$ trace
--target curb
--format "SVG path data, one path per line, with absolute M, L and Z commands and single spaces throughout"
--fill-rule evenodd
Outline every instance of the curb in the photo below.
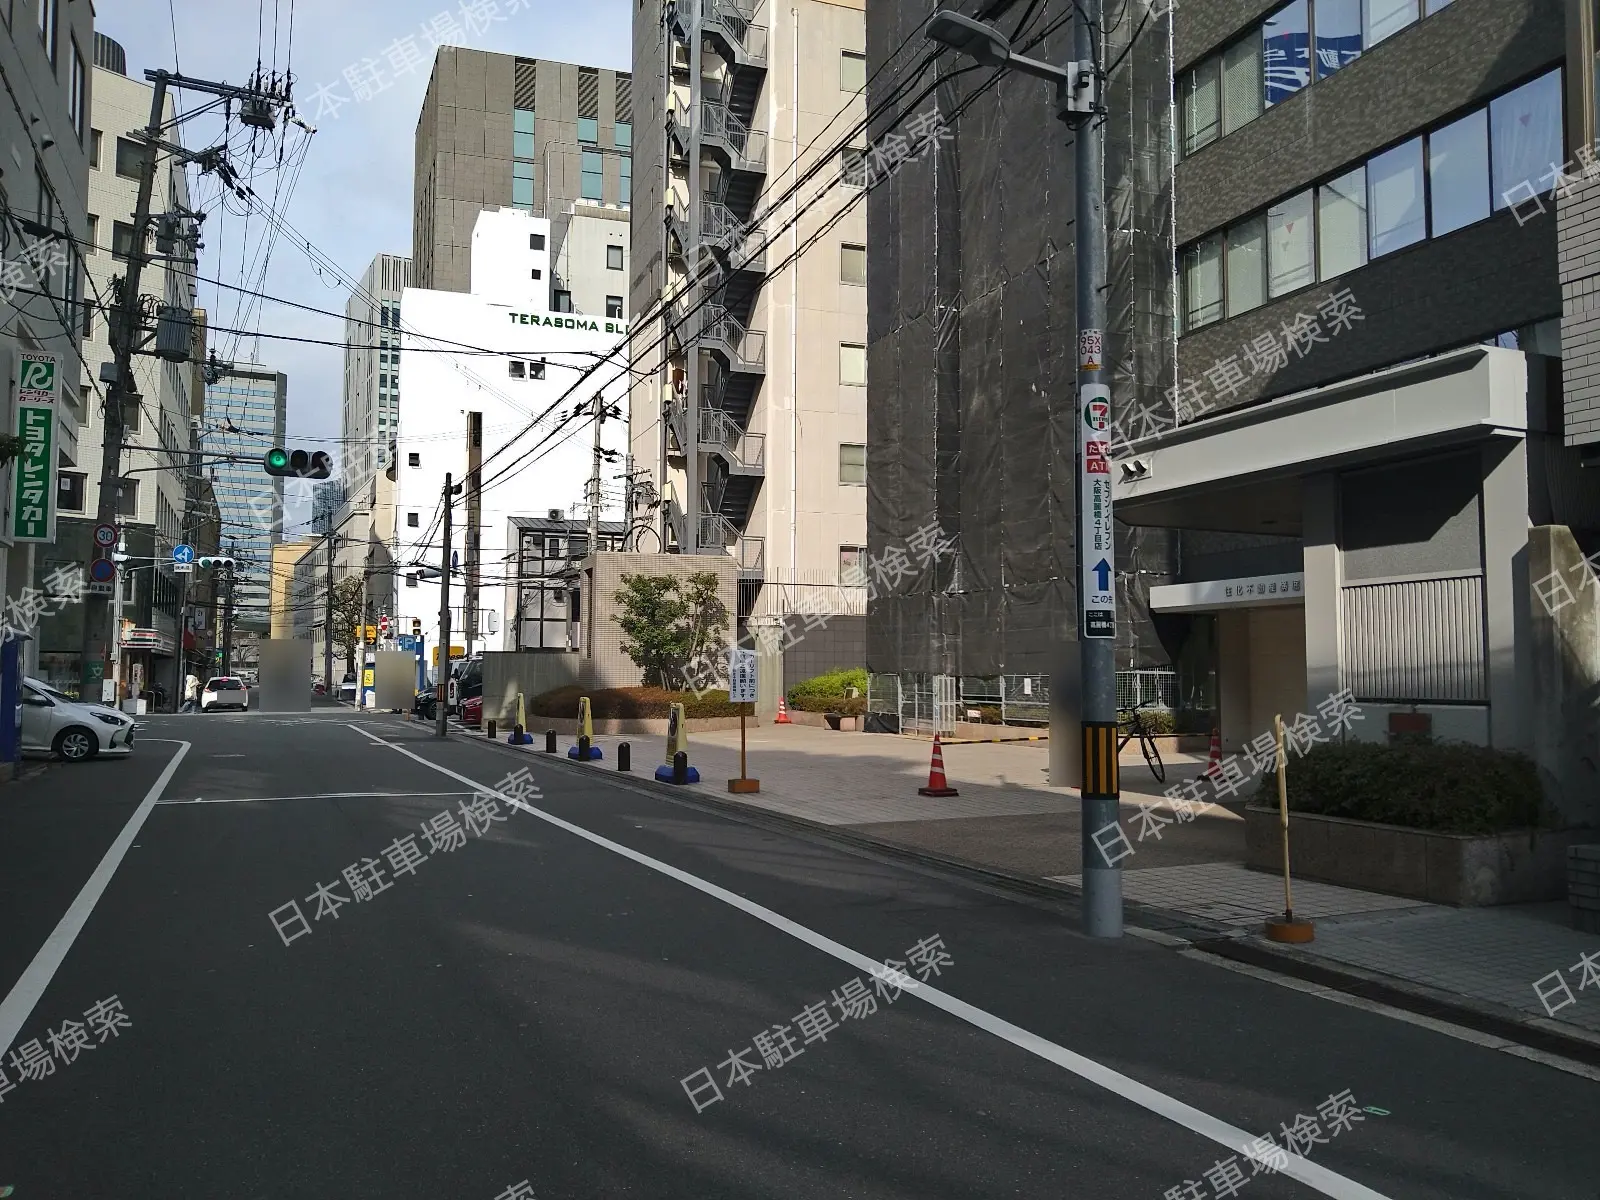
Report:
M 1488 1002 L 1471 1001 L 1411 981 L 1317 958 L 1314 954 L 1284 949 L 1250 933 L 1171 910 L 1125 901 L 1125 934 L 1164 949 L 1195 951 L 1321 986 L 1336 992 L 1497 1037 L 1520 1046 L 1600 1068 L 1600 1036 Z M 626 775 L 613 769 L 605 772 L 613 783 L 755 825 L 860 851 L 881 859 L 949 874 L 1024 902 L 1076 917 L 1080 912 L 1081 889 L 903 845 L 731 800 L 699 788 L 661 784 L 646 775 Z M 498 748 L 515 757 L 526 753 L 574 773 L 597 773 L 593 768 L 539 751 L 521 750 L 477 736 L 464 739 Z

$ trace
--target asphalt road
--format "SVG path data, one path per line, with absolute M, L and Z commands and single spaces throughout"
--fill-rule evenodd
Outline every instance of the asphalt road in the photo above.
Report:
M 400 719 L 323 711 L 300 718 L 255 714 L 150 717 L 133 760 L 60 767 L 1 789 L 0 1039 L 11 1089 L 0 1096 L 0 1179 L 19 1199 L 428 1196 L 881 1198 L 1313 1196 L 1589 1200 L 1600 1188 L 1600 1082 L 1185 957 L 1135 938 L 1094 943 L 1053 913 L 959 880 L 705 810 L 645 780 L 457 738 L 440 743 Z M 873 992 L 869 967 L 937 936 L 949 959 L 890 1004 L 885 999 L 805 1045 L 798 1015 L 856 979 Z M 1324 1136 L 1276 1173 L 1213 1171 L 1250 1136 L 1281 1133 L 1305 1116 Z M 459 808 L 524 766 L 540 789 L 475 833 Z M 761 1065 L 755 1036 L 788 1025 L 786 1061 L 729 1084 L 730 1052 Z M 420 823 L 455 810 L 465 843 L 430 853 Z M 340 872 L 372 858 L 383 888 L 359 903 Z M 62 1040 L 51 1075 L 18 1080 L 33 1040 L 48 1054 L 52 1032 Z M 681 1082 L 707 1067 L 723 1097 L 698 1111 Z M 269 915 L 294 900 L 311 930 L 286 943 Z M 318 884 L 352 901 L 315 920 Z M 421 860 L 402 874 L 404 843 L 413 833 Z

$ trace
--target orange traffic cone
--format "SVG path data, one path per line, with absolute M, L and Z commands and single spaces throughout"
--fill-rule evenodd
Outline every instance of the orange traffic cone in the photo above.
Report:
M 1213 728 L 1211 735 L 1208 759 L 1208 766 L 1202 778 L 1213 779 L 1219 778 L 1222 755 L 1219 729 Z
M 943 764 L 941 742 L 938 734 L 936 733 L 933 745 L 928 785 L 918 789 L 919 795 L 934 797 L 952 797 L 960 795 L 957 790 L 948 786 Z
M 787 713 L 786 706 L 786 701 L 784 695 L 780 693 L 779 707 L 776 719 L 774 724 L 788 724 L 793 723 Z

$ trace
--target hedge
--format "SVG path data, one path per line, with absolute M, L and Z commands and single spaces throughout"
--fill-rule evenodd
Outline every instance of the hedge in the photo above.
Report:
M 1545 804 L 1534 762 L 1522 754 L 1463 744 L 1387 744 L 1352 742 L 1315 745 L 1298 757 L 1291 751 L 1286 770 L 1286 794 L 1292 811 L 1362 820 L 1428 831 L 1478 835 L 1553 826 L 1560 823 Z M 1276 772 L 1264 771 L 1258 786 L 1257 802 L 1277 807 Z
M 786 693 L 788 705 L 802 711 L 860 715 L 866 712 L 868 682 L 867 673 L 864 667 L 831 671 L 796 684 Z M 847 692 L 852 687 L 859 693 L 855 698 L 848 697 Z
M 591 714 L 594 720 L 617 719 L 621 720 L 666 719 L 673 703 L 683 703 L 688 718 L 738 716 L 743 707 L 729 702 L 727 690 L 713 690 L 700 694 L 650 687 L 607 689 L 586 689 L 579 685 L 570 685 L 536 696 L 529 704 L 529 715 L 554 718 L 577 719 L 579 698 L 587 694 L 591 702 Z

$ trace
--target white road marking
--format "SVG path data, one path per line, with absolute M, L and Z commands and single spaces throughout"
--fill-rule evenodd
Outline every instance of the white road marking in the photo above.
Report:
M 261 803 L 300 800 L 321 800 L 355 798 L 412 798 L 443 797 L 473 794 L 469 792 L 346 792 L 270 797 L 205 799 L 198 797 L 189 800 L 175 799 L 162 800 L 157 803 L 166 806 L 179 806 L 199 804 L 222 804 Z
M 1151 1112 L 1250 1159 L 1255 1136 L 1101 1064 L 943 992 L 920 981 L 907 994 L 1056 1065 Z M 715 898 L 808 945 L 862 971 L 883 970 L 883 964 L 753 901 L 666 863 L 612 841 L 426 759 L 351 723 L 348 727 L 430 769 L 495 797 L 552 825 Z M 1284 1151 L 1278 1171 L 1338 1200 L 1389 1200 L 1383 1194 L 1306 1159 Z
M 34 958 L 0 1005 L 0 1052 L 9 1049 L 76 939 L 147 818 L 192 744 L 186 741 L 177 741 L 178 751 L 159 776 Z

